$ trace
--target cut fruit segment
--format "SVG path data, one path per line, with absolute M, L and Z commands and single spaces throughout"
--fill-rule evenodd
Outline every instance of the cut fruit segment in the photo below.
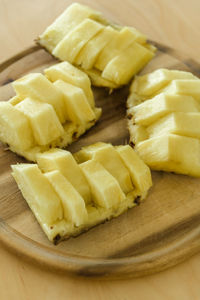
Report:
M 113 82 L 114 82 L 119 85 L 123 85 L 129 82 L 129 80 L 153 58 L 154 54 L 153 52 L 143 47 L 135 42 L 133 42 L 129 47 L 111 60 L 106 66 L 103 72 L 102 73 L 102 77 Z
M 100 31 L 103 30 L 103 26 L 99 23 L 90 19 L 86 19 L 82 22 L 67 34 L 57 45 L 53 51 L 53 55 L 54 55 L 60 59 L 69 61 L 70 63 L 74 63 L 75 60 L 77 56 L 86 43 Z
M 59 170 L 74 187 L 80 194 L 83 198 L 87 204 L 91 201 L 91 195 L 89 186 L 85 177 L 82 171 L 70 152 L 60 149 L 52 149 L 47 152 L 42 153 L 37 155 L 37 162 L 40 169 L 44 172 L 48 172 L 56 170 Z
M 84 224 L 88 217 L 87 212 L 84 201 L 80 194 L 79 194 L 68 180 L 57 170 L 53 171 L 45 174 L 44 175 L 48 180 L 51 184 L 55 190 L 62 202 L 63 209 L 64 213 L 64 218 L 68 221 L 76 226 L 80 226 L 80 225 Z
M 36 73 L 27 75 L 13 83 L 17 94 L 7 102 L 3 101 L 0 105 L 0 140 L 4 143 L 8 144 L 10 150 L 32 161 L 36 161 L 37 154 L 48 150 L 53 147 L 57 147 L 64 148 L 76 140 L 89 129 L 94 125 L 101 115 L 103 109 L 95 107 L 94 99 L 89 78 L 87 75 L 67 62 L 52 66 L 45 71 L 50 76 L 50 81 L 44 75 Z
M 200 175 L 200 143 L 199 139 L 170 134 L 166 135 L 152 138 L 137 144 L 136 148 L 144 162 L 148 164 L 153 170 L 162 170 L 171 172 L 175 172 L 188 175 L 199 177 Z
M 125 166 L 118 153 L 114 147 L 110 144 L 100 143 L 96 143 L 98 144 L 95 144 L 90 147 L 86 147 L 82 148 L 83 149 L 76 153 L 75 157 L 78 161 L 79 163 L 91 159 L 98 161 L 119 183 L 121 188 L 125 194 L 126 194 L 132 190 L 133 190 L 133 187 L 128 169 Z
M 91 69 L 93 68 L 100 53 L 103 49 L 110 41 L 113 37 L 115 33 L 115 31 L 112 27 L 108 26 L 101 31 L 92 39 L 86 44 L 80 52 L 75 61 L 76 64 L 81 66 L 84 69 Z
M 60 199 L 57 195 L 49 182 L 46 177 L 42 174 L 37 165 L 31 164 L 17 164 L 12 166 L 13 173 L 12 174 L 16 181 L 22 193 L 28 204 L 33 211 L 36 217 L 41 224 L 45 223 L 47 224 L 51 224 L 63 218 L 63 211 Z
M 198 80 L 198 77 L 195 76 L 191 73 L 183 71 L 173 70 L 163 69 L 159 69 L 151 73 L 141 76 L 139 76 L 134 80 L 132 85 L 130 91 L 142 96 L 150 97 L 156 93 L 161 89 L 163 88 L 173 80 L 179 79 L 192 80 Z
M 172 133 L 185 136 L 192 137 L 200 138 L 200 113 L 187 113 L 175 112 L 177 113 L 172 113 L 160 119 L 147 128 L 147 132 L 148 132 L 150 138 L 153 137 L 162 135 L 170 133 Z
M 151 168 L 157 170 L 161 170 L 200 177 L 199 151 L 200 135 L 200 107 L 199 103 L 200 97 L 200 80 L 191 73 L 182 71 L 159 69 L 152 73 L 137 77 L 132 83 L 129 97 L 127 102 L 128 110 L 128 123 L 130 134 L 130 142 L 135 148 L 138 153 Z M 191 151 L 193 146 L 194 152 Z
M 45 31 L 39 38 L 39 42 L 46 48 L 50 51 L 54 50 L 53 49 L 66 35 L 69 32 L 79 24 L 86 18 L 89 18 L 100 19 L 101 15 L 100 13 L 86 6 L 84 6 L 78 3 L 74 3 L 66 9 L 54 22 L 53 24 L 48 27 Z
M 26 98 L 26 99 L 22 101 L 14 107 L 25 114 L 29 120 L 32 128 L 34 137 L 38 145 L 46 145 L 50 143 L 58 138 L 63 134 L 64 130 L 56 114 L 51 105 L 34 100 L 30 98 Z
M 130 173 L 131 177 L 133 183 L 139 191 L 143 192 L 148 190 L 152 185 L 151 174 L 149 169 L 140 158 L 132 149 L 129 145 L 125 145 L 127 146 L 120 146 L 116 147 L 116 149 Z
M 54 81 L 54 85 L 63 92 L 64 96 L 65 108 L 69 120 L 77 124 L 82 124 L 90 122 L 95 120 L 95 116 L 94 112 L 89 104 L 85 95 L 82 89 L 80 88 L 65 82 L 61 80 Z
M 61 240 L 77 235 L 96 225 L 118 216 L 128 209 L 136 205 L 145 198 L 150 185 L 149 175 L 145 168 L 145 165 L 137 155 L 132 148 L 126 146 L 114 147 L 112 145 L 103 143 L 98 143 L 85 147 L 82 151 L 74 154 L 77 160 L 86 161 L 78 165 L 70 152 L 59 149 L 52 149 L 36 156 L 38 165 L 25 164 L 13 166 L 13 175 L 22 193 L 50 241 L 57 243 Z M 122 190 L 118 182 L 123 182 L 127 190 L 126 195 Z M 134 178 L 133 183 L 136 182 L 136 185 L 130 183 L 130 177 Z M 102 159 L 105 154 L 105 163 Z M 99 162 L 100 160 L 106 167 L 106 168 Z M 50 210 L 47 209 L 50 202 Z M 130 165 L 134 160 L 134 165 Z M 119 172 L 123 172 L 123 177 Z M 144 183 L 140 183 L 143 179 Z M 125 152 L 122 151 L 125 147 Z M 51 194 L 53 195 L 51 200 Z M 52 206 L 57 204 L 58 206 Z M 125 153 L 125 155 L 120 154 Z
M 162 117 L 169 113 L 174 112 L 198 112 L 200 108 L 200 107 L 197 102 L 191 96 L 177 95 L 169 95 L 162 93 L 149 100 L 144 102 L 128 110 L 128 114 L 132 114 L 136 123 L 142 125 L 147 126 Z
M 164 92 L 168 94 L 174 94 L 189 95 L 193 97 L 198 101 L 200 101 L 200 80 L 174 80 L 171 84 L 164 89 Z
M 88 77 L 84 72 L 73 66 L 69 63 L 67 62 L 63 62 L 58 64 L 57 64 L 50 67 L 44 70 L 46 77 L 52 82 L 54 82 L 60 79 L 75 86 L 80 87 L 84 91 L 88 101 L 92 108 L 95 107 L 93 94 L 91 89 L 91 85 L 90 81 Z
M 100 206 L 104 208 L 109 209 L 117 207 L 121 201 L 125 200 L 125 195 L 120 188 L 119 184 L 115 178 L 104 168 L 101 164 L 94 160 L 90 160 L 81 164 L 80 165 L 80 166 L 87 179 L 88 183 L 90 186 L 92 196 L 95 203 Z
M 63 96 L 61 91 L 60 91 L 55 87 L 53 85 L 45 76 L 39 73 L 31 73 L 13 82 L 13 86 L 17 94 L 22 99 L 29 97 L 39 100 L 39 101 L 51 104 L 54 108 L 62 124 L 66 119 L 66 113 L 64 105 Z
M 146 36 L 141 33 L 136 29 L 131 27 L 123 27 L 112 23 L 103 18 L 101 14 L 81 4 L 72 4 L 54 23 L 47 28 L 37 41 L 40 45 L 48 50 L 52 55 L 61 60 L 70 62 L 77 65 L 89 75 L 92 81 L 93 85 L 102 86 L 111 88 L 118 88 L 129 82 L 131 78 L 153 58 L 156 48 L 148 43 Z M 138 46 L 140 50 L 136 49 L 136 46 L 129 47 L 133 44 Z M 120 75 L 121 71 L 123 74 L 121 79 Z M 99 71 L 99 77 L 97 71 Z
M 3 142 L 13 146 L 15 148 L 19 148 L 19 147 L 23 150 L 29 149 L 29 148 L 34 146 L 35 143 L 33 135 L 30 124 L 28 119 L 23 113 L 19 111 L 9 103 L 7 102 L 0 102 L 0 140 Z

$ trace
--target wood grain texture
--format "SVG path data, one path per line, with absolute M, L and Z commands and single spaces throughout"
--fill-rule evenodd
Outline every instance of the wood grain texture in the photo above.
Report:
M 1 258 L 0 277 L 0 299 L 57 299 L 95 299 L 129 299 L 199 299 L 200 295 L 199 288 L 200 273 L 199 270 L 199 256 L 196 256 L 187 262 L 167 271 L 140 279 L 111 282 L 103 282 L 80 279 L 75 279 L 65 276 L 61 276 L 45 271 L 26 263 L 19 258 L 11 255 L 2 249 L 0 249 Z M 153 0 L 135 1 L 101 1 L 92 1 L 92 6 L 101 9 L 115 20 L 125 24 L 134 25 L 148 34 L 152 38 L 181 50 L 197 60 L 199 60 L 199 33 L 198 29 L 200 25 L 199 16 L 200 2 L 195 0 L 190 1 L 180 0 L 175 2 L 172 0 L 161 0 L 157 1 Z M 0 59 L 3 61 L 20 50 L 27 47 L 32 43 L 32 39 L 46 27 L 63 9 L 71 1 L 66 1 L 62 0 L 58 1 L 52 0 L 34 1 L 26 0 L 14 1 L 16 0 L 4 1 L 0 0 L 0 21 L 2 25 L 0 34 L 0 38 L 4 41 L 1 45 Z M 91 1 L 81 1 L 88 4 Z

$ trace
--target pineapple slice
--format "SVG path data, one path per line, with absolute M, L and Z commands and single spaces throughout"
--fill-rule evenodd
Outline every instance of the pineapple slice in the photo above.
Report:
M 194 176 L 196 177 L 200 177 L 200 143 L 199 139 L 188 137 L 171 134 L 166 134 L 166 135 L 154 137 L 139 143 L 136 145 L 136 149 L 146 164 L 150 166 L 154 170 L 161 170 Z
M 191 73 L 183 71 L 174 70 L 162 69 L 158 69 L 151 73 L 142 76 L 138 76 L 133 82 L 131 86 L 130 91 L 139 95 L 140 96 L 150 97 L 156 93 L 160 91 L 159 90 L 163 88 L 173 80 L 181 79 L 190 80 L 198 80 L 198 77 L 195 76 Z
M 200 127 L 200 108 L 199 104 L 200 96 L 200 80 L 195 76 L 189 72 L 161 69 L 135 79 L 131 85 L 130 94 L 127 102 L 128 108 L 128 123 L 130 134 L 130 142 L 144 161 L 154 170 L 161 170 L 200 177 L 199 159 Z
M 114 147 L 110 144 L 100 143 L 96 143 L 98 144 L 95 144 L 90 147 L 86 147 L 82 148 L 83 149 L 76 153 L 75 157 L 76 159 L 79 163 L 91 159 L 98 161 L 119 183 L 122 190 L 126 194 L 132 190 L 133 190 L 133 186 L 132 184 L 130 175 L 128 170 L 125 166 L 119 155 Z
M 64 130 L 52 106 L 46 103 L 42 103 L 36 100 L 34 100 L 30 98 L 26 98 L 26 99 L 22 101 L 14 107 L 18 110 L 24 113 L 27 117 L 29 119 L 34 136 L 35 140 L 36 141 L 38 145 L 45 145 L 50 143 L 58 138 L 63 134 Z
M 75 236 L 88 229 L 94 226 L 119 215 L 128 209 L 136 205 L 139 199 L 144 199 L 151 184 L 151 175 L 148 168 L 139 158 L 132 148 L 128 146 L 113 147 L 112 145 L 103 143 L 98 143 L 93 145 L 83 148 L 82 152 L 75 153 L 75 157 L 83 161 L 80 165 L 76 163 L 71 153 L 67 151 L 58 149 L 52 149 L 37 156 L 38 167 L 36 164 L 18 164 L 12 167 L 13 171 L 13 175 L 23 195 L 50 241 L 57 243 L 62 240 L 71 236 Z M 129 190 L 127 188 L 125 193 L 120 186 L 123 176 L 119 173 L 118 167 L 124 174 L 124 179 L 127 173 L 126 177 L 133 179 Z M 102 160 L 105 154 L 105 162 Z M 110 156 L 114 155 L 114 159 Z M 117 162 L 117 169 L 115 165 Z
M 86 19 L 82 22 L 72 30 L 60 41 L 52 52 L 54 56 L 62 60 L 66 60 L 70 62 L 70 63 L 74 63 L 75 60 L 77 56 L 86 43 L 99 32 L 103 30 L 103 26 L 99 23 L 90 19 Z
M 37 165 L 31 164 L 18 164 L 12 166 L 13 173 L 12 174 L 16 181 L 22 193 L 28 204 L 33 211 L 37 219 L 41 223 L 51 224 L 62 219 L 63 217 L 63 211 L 60 199 L 57 195 L 49 182 L 45 176 L 41 172 Z
M 153 52 L 147 49 L 139 44 L 135 42 L 134 41 L 131 45 L 118 55 L 111 60 L 109 62 L 104 69 L 102 73 L 102 77 L 106 79 L 116 83 L 118 86 L 123 85 L 129 82 L 130 79 L 140 70 L 153 58 L 154 54 Z
M 170 95 L 172 94 L 168 95 L 166 94 L 162 93 L 149 100 L 144 102 L 136 106 L 129 109 L 128 112 L 129 116 L 134 116 L 134 119 L 136 123 L 142 125 L 147 126 L 152 123 L 166 115 L 172 112 L 198 112 L 200 108 L 200 107 L 196 101 L 190 96 Z
M 67 179 L 57 170 L 53 171 L 45 174 L 44 175 L 48 180 L 54 188 L 60 199 L 61 199 L 63 208 L 64 216 L 65 219 L 77 226 L 84 224 L 88 217 L 87 211 L 85 206 L 85 202 L 81 196 Z
M 53 24 L 49 26 L 39 38 L 38 43 L 58 59 L 72 63 L 78 66 L 90 76 L 93 85 L 102 86 L 112 88 L 118 88 L 128 83 L 133 76 L 145 66 L 154 55 L 156 48 L 147 43 L 147 37 L 134 28 L 119 26 L 110 22 L 103 18 L 101 14 L 81 4 L 72 4 Z
M 63 95 L 61 91 L 60 91 L 55 87 L 53 85 L 45 76 L 39 73 L 31 73 L 13 82 L 13 86 L 18 96 L 22 99 L 27 98 L 25 97 L 30 97 L 34 99 L 38 99 L 39 101 L 51 104 L 54 108 L 62 124 L 64 121 L 66 121 L 66 113 L 64 105 Z
M 7 102 L 2 102 L 0 106 L 0 140 L 5 143 L 9 144 L 9 148 L 20 155 L 32 161 L 36 161 L 37 154 L 46 151 L 50 148 L 55 147 L 63 148 L 79 138 L 87 130 L 93 126 L 100 117 L 102 112 L 101 108 L 95 107 L 94 99 L 90 81 L 87 75 L 67 62 L 63 62 L 53 66 L 46 70 L 50 80 L 44 75 L 36 73 L 27 75 L 12 83 L 18 95 L 16 95 Z
M 149 135 L 149 138 L 153 137 L 170 133 L 172 133 L 185 136 L 192 137 L 200 138 L 200 113 L 187 113 L 178 112 L 174 113 L 171 113 L 155 122 L 148 127 L 147 126 L 147 131 Z
M 134 185 L 138 190 L 142 192 L 146 191 L 152 186 L 152 182 L 150 170 L 149 169 L 143 162 L 140 158 L 132 149 L 129 145 L 125 145 L 127 146 L 120 146 L 116 147 L 116 149 L 119 154 L 125 165 L 128 169 L 130 173 L 132 181 Z
M 50 51 L 52 51 L 56 46 L 68 33 L 85 19 L 88 18 L 96 19 L 100 19 L 102 15 L 98 12 L 86 6 L 84 6 L 78 3 L 74 3 L 66 9 L 55 21 L 53 24 L 48 27 L 45 31 L 39 38 L 39 43 L 41 44 Z
M 83 72 L 67 62 L 61 62 L 63 63 L 56 64 L 44 70 L 46 77 L 52 82 L 54 82 L 60 79 L 68 83 L 81 88 L 84 92 L 89 103 L 93 109 L 95 105 L 94 101 L 94 97 L 91 88 L 91 84 L 89 79 L 87 75 Z
M 2 102 L 4 101 L 0 102 L 0 140 L 5 143 L 12 145 L 13 148 L 19 148 L 19 147 L 23 150 L 29 149 L 29 148 L 34 146 L 35 142 L 29 121 L 27 117 L 20 111 L 19 111 L 9 103 L 7 102 Z
M 94 121 L 96 117 L 94 112 L 89 104 L 85 95 L 82 89 L 80 88 L 65 82 L 61 80 L 58 80 L 54 82 L 55 86 L 62 91 L 65 97 L 64 99 L 65 101 L 65 105 L 68 117 L 69 120 L 73 122 L 78 124 L 82 124 Z
M 57 170 L 60 171 L 63 176 L 72 184 L 74 188 L 78 191 L 85 201 L 86 205 L 87 204 L 91 202 L 91 194 L 89 186 L 84 175 L 82 171 L 70 152 L 60 149 L 54 149 L 56 148 L 52 149 L 47 152 L 41 153 L 37 155 L 37 163 L 40 169 L 44 172 L 48 172 Z
M 101 207 L 108 209 L 111 208 L 116 208 L 119 204 L 119 203 L 125 199 L 125 195 L 122 191 L 117 180 L 104 168 L 101 164 L 94 160 L 90 160 L 81 164 L 80 165 L 80 166 L 90 186 L 91 192 L 93 198 L 95 203 Z
M 82 48 L 75 61 L 76 64 L 79 65 L 84 69 L 92 69 L 100 53 L 105 47 L 113 38 L 115 34 L 115 30 L 112 27 L 108 26 L 101 31 Z

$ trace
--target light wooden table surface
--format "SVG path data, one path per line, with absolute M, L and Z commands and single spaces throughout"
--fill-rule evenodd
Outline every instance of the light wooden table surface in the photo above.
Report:
M 7 300 L 55 300 L 69 299 L 76 300 L 83 299 L 125 300 L 129 299 L 146 300 L 168 299 L 173 300 L 200 300 L 200 255 L 195 256 L 187 261 L 173 268 L 161 273 L 143 278 L 115 281 L 101 281 L 77 278 L 51 273 L 34 266 L 7 252 L 0 246 L 0 300 Z M 123 24 L 133 25 L 148 35 L 149 38 L 166 44 L 184 53 L 200 62 L 200 0 L 141 0 L 98 0 L 90 1 L 85 0 L 79 2 L 90 3 L 95 8 L 107 11 L 107 16 Z M 31 45 L 34 38 L 43 31 L 45 27 L 53 21 L 71 1 L 65 0 L 0 0 L 0 62 Z

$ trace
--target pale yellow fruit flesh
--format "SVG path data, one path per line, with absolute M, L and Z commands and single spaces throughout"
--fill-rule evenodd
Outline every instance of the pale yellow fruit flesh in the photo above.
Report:
M 69 181 L 80 194 L 83 198 L 86 203 L 87 204 L 91 202 L 91 194 L 89 186 L 85 177 L 82 171 L 79 166 L 76 162 L 71 153 L 65 150 L 59 149 L 52 149 L 47 152 L 42 153 L 37 155 L 37 163 L 40 169 L 44 172 L 48 172 L 56 170 L 60 171 L 65 178 Z
M 92 150 L 88 147 L 83 148 L 77 153 L 76 154 L 76 158 L 78 158 L 81 162 L 85 161 L 89 159 L 92 159 L 97 161 L 118 181 L 123 192 L 126 194 L 132 190 L 133 190 L 133 187 L 128 169 L 125 166 L 120 156 L 114 147 L 110 144 L 104 144 L 99 143 L 95 148 L 95 144 Z
M 94 66 L 97 60 L 100 53 L 113 37 L 114 33 L 115 32 L 113 28 L 109 26 L 107 26 L 88 42 L 82 49 L 78 55 L 75 61 L 76 64 L 81 66 L 84 69 L 92 69 Z
M 132 113 L 134 115 L 134 119 L 136 123 L 142 125 L 147 126 L 152 123 L 169 113 L 174 112 L 198 112 L 200 108 L 200 107 L 197 102 L 191 96 L 177 95 L 167 95 L 163 93 L 162 93 L 149 100 L 144 102 L 136 106 L 131 108 L 128 112 L 128 113 Z
M 57 195 L 49 182 L 46 177 L 42 174 L 37 165 L 31 164 L 18 164 L 12 166 L 13 173 L 12 174 L 16 181 L 24 197 L 33 211 L 35 215 L 38 219 L 40 223 L 51 224 L 63 218 L 63 211 L 60 199 Z
M 120 54 L 112 59 L 106 66 L 102 73 L 102 77 L 106 79 L 114 82 L 119 85 L 123 85 L 127 83 L 131 78 L 134 75 L 142 68 L 153 58 L 154 54 L 153 52 L 147 49 L 139 44 L 135 42 L 133 42 L 129 47 Z
M 181 79 L 192 80 L 197 79 L 199 78 L 195 76 L 191 73 L 183 71 L 173 70 L 163 69 L 159 69 L 153 72 L 142 76 L 138 76 L 133 82 L 130 89 L 131 92 L 134 92 L 139 95 L 142 96 L 150 97 L 172 81 L 172 80 Z
M 200 177 L 200 143 L 199 139 L 170 134 L 152 138 L 137 144 L 136 148 L 141 157 L 144 161 L 147 164 L 154 170 L 162 170 L 166 171 L 173 172 L 195 176 Z
M 200 101 L 200 80 L 175 80 L 162 91 L 168 94 L 173 94 L 188 95 L 193 97 L 198 101 Z
M 152 182 L 151 175 L 149 168 L 145 165 L 141 158 L 135 153 L 129 145 L 125 145 L 127 146 L 120 146 L 116 147 L 116 149 L 119 154 L 125 165 L 128 169 L 130 173 L 131 177 L 133 183 L 139 191 L 142 191 L 147 190 L 152 186 Z
M 67 221 L 71 222 L 77 226 L 84 224 L 88 217 L 87 212 L 83 198 L 81 196 L 76 190 L 70 182 L 62 175 L 60 171 L 56 170 L 54 171 L 45 173 L 44 175 L 48 180 L 52 186 L 55 190 L 62 202 L 63 209 L 64 213 L 64 217 Z
M 29 120 L 32 128 L 34 137 L 38 145 L 46 145 L 60 137 L 63 134 L 64 130 L 52 106 L 46 103 L 42 103 L 36 100 L 34 100 L 30 98 L 26 98 L 14 107 L 25 114 Z
M 22 112 L 18 110 L 9 103 L 7 102 L 0 102 L 0 139 L 1 141 L 10 145 L 12 144 L 14 147 L 23 149 L 24 150 L 28 149 L 34 146 L 35 142 L 30 124 L 28 119 Z
M 69 120 L 73 122 L 78 124 L 82 124 L 90 122 L 95 120 L 95 116 L 94 112 L 89 104 L 85 95 L 82 89 L 80 88 L 65 82 L 61 80 L 58 80 L 54 82 L 54 84 L 57 88 L 61 90 L 64 96 L 65 108 Z
M 170 133 L 172 133 L 184 136 L 200 138 L 200 113 L 187 113 L 175 112 L 177 113 L 172 113 L 160 119 L 148 127 L 147 130 L 148 133 L 150 138 L 153 137 Z
M 68 33 L 79 24 L 86 18 L 97 18 L 97 19 L 101 17 L 100 13 L 86 6 L 84 6 L 78 3 L 74 3 L 66 9 L 54 22 L 52 25 L 50 25 L 40 37 L 39 39 L 41 44 L 50 51 L 52 51 L 55 47 L 66 35 Z
M 60 120 L 62 124 L 66 119 L 66 112 L 64 106 L 63 96 L 61 91 L 60 91 L 55 87 L 53 85 L 45 76 L 39 73 L 31 73 L 13 82 L 12 84 L 18 96 L 23 99 L 27 97 L 30 97 L 46 103 L 51 104 L 54 108 L 58 116 L 59 120 Z
M 90 19 L 86 19 L 82 22 L 67 34 L 57 45 L 53 51 L 53 55 L 57 57 L 62 60 L 66 60 L 72 63 L 74 62 L 77 56 L 86 43 L 100 31 L 103 30 L 103 26 L 99 23 Z
M 89 161 L 82 163 L 80 166 L 90 186 L 92 196 L 96 204 L 102 207 L 108 209 L 110 208 L 117 207 L 122 200 L 125 199 L 125 195 L 120 188 L 119 184 L 115 178 L 104 168 L 101 164 L 94 160 L 89 160 Z
M 81 88 L 84 91 L 88 101 L 92 108 L 95 107 L 93 94 L 91 88 L 91 84 L 89 79 L 87 75 L 82 71 L 67 62 L 64 62 L 57 64 L 50 67 L 44 70 L 46 77 L 52 82 L 54 82 L 58 80 L 62 80 L 68 83 Z

